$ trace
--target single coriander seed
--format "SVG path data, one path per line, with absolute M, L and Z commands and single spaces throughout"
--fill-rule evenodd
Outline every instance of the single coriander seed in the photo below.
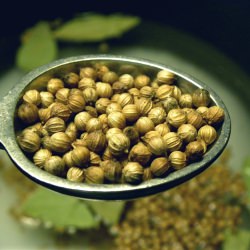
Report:
M 143 177 L 144 171 L 143 167 L 137 162 L 128 162 L 124 167 L 122 170 L 122 177 L 123 181 L 132 184 L 137 184 L 141 182 Z
M 18 108 L 17 114 L 18 116 L 21 120 L 23 122 L 26 124 L 30 124 L 35 123 L 38 119 L 38 110 L 37 106 L 31 103 L 22 103 Z
M 44 169 L 48 172 L 54 175 L 61 176 L 64 172 L 65 168 L 65 164 L 62 158 L 58 156 L 51 156 L 51 157 L 47 159 L 44 165 Z
M 217 137 L 217 132 L 215 128 L 209 125 L 205 125 L 201 127 L 198 132 L 198 135 L 200 139 L 204 140 L 204 142 L 208 145 L 212 144 L 216 139 Z
M 69 181 L 76 182 L 83 182 L 85 177 L 84 171 L 81 169 L 76 167 L 72 167 L 68 169 L 67 174 L 67 178 Z
M 173 151 L 169 156 L 169 161 L 171 166 L 176 170 L 177 170 L 181 169 L 185 167 L 187 163 L 187 158 L 185 153 L 181 151 Z
M 102 168 L 100 167 L 95 166 L 91 166 L 87 168 L 85 174 L 85 182 L 89 184 L 100 184 L 104 183 L 104 172 Z
M 163 157 L 159 157 L 155 159 L 151 162 L 150 169 L 153 175 L 157 177 L 161 177 L 165 175 L 167 172 L 170 166 L 169 166 L 167 158 Z
M 34 164 L 40 168 L 44 168 L 44 165 L 47 159 L 48 160 L 52 155 L 52 154 L 48 149 L 44 149 L 42 148 L 40 149 L 34 154 L 33 159 Z

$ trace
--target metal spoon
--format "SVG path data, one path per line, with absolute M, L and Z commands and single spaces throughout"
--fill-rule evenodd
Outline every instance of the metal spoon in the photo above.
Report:
M 230 118 L 227 110 L 221 98 L 209 87 L 188 75 L 178 71 L 172 67 L 163 65 L 142 59 L 131 58 L 122 56 L 102 55 L 89 55 L 87 56 L 79 56 L 58 60 L 38 68 L 27 74 L 3 99 L 0 103 L 0 119 L 1 123 L 0 130 L 0 141 L 2 148 L 6 150 L 12 160 L 21 172 L 37 183 L 54 191 L 80 198 L 103 200 L 119 200 L 132 199 L 157 193 L 168 189 L 178 185 L 194 177 L 208 167 L 217 159 L 224 149 L 228 142 L 230 136 L 231 126 Z M 16 139 L 16 131 L 18 127 L 16 120 L 16 107 L 19 102 L 22 95 L 27 89 L 44 87 L 49 79 L 54 76 L 59 76 L 66 72 L 75 71 L 81 67 L 93 65 L 97 63 L 105 64 L 114 71 L 122 73 L 146 73 L 151 76 L 162 69 L 166 69 L 176 74 L 179 87 L 183 89 L 187 92 L 191 92 L 197 88 L 203 88 L 209 91 L 214 104 L 223 108 L 225 112 L 225 119 L 219 132 L 218 138 L 211 148 L 207 151 L 201 161 L 193 163 L 182 169 L 171 173 L 166 178 L 159 178 L 146 181 L 138 185 L 120 184 L 99 184 L 93 185 L 81 183 L 75 183 L 59 177 L 50 174 L 45 171 L 38 168 L 27 158 L 18 145 Z

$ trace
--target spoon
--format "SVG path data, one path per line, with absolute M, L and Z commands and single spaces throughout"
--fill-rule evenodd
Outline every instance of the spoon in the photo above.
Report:
M 40 67 L 32 71 L 22 78 L 19 84 L 18 84 L 0 101 L 0 143 L 2 148 L 5 149 L 11 159 L 20 171 L 35 182 L 45 187 L 57 192 L 80 198 L 102 200 L 120 200 L 133 199 L 158 193 L 176 186 L 194 177 L 203 171 L 215 161 L 223 151 L 229 140 L 231 128 L 231 121 L 227 110 L 222 100 L 210 87 L 188 75 L 181 72 L 171 67 L 146 60 L 121 56 L 105 55 L 88 55 L 86 56 L 79 56 L 61 59 Z M 75 71 L 81 67 L 94 65 L 96 63 L 106 64 L 112 70 L 121 73 L 147 73 L 149 76 L 155 74 L 160 70 L 165 69 L 172 72 L 176 75 L 179 87 L 189 93 L 198 88 L 202 88 L 209 91 L 213 104 L 219 106 L 225 110 L 225 118 L 223 123 L 218 132 L 218 137 L 216 141 L 212 146 L 204 155 L 201 161 L 192 163 L 182 169 L 173 172 L 164 178 L 157 178 L 143 182 L 139 185 L 119 184 L 88 184 L 71 182 L 65 179 L 50 174 L 34 165 L 21 150 L 16 140 L 16 133 L 18 126 L 16 119 L 16 108 L 20 101 L 21 97 L 26 90 L 32 88 L 40 88 L 44 87 L 49 79 L 54 76 L 58 77 L 66 72 Z

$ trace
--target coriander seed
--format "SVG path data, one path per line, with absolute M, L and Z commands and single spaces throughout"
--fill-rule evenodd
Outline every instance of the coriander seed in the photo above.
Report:
M 143 177 L 144 171 L 143 167 L 137 162 L 128 162 L 124 167 L 122 170 L 122 177 L 123 181 L 132 184 L 137 184 L 141 182 Z
M 48 172 L 54 175 L 61 176 L 64 172 L 65 168 L 65 164 L 62 158 L 58 156 L 52 156 L 46 160 L 44 165 L 44 169 Z
M 106 160 L 106 161 L 101 162 L 100 167 L 103 169 L 104 173 L 104 178 L 108 181 L 112 182 L 113 183 L 119 182 L 121 177 L 122 169 L 122 165 L 117 161 L 110 160 Z
M 83 78 L 79 81 L 78 86 L 79 89 L 84 91 L 86 88 L 91 88 L 95 89 L 96 88 L 96 84 L 94 80 L 91 78 L 85 77 Z
M 68 106 L 65 105 L 61 103 L 54 103 L 49 106 L 50 112 L 51 117 L 57 117 L 61 118 L 65 121 L 67 121 L 69 118 L 71 114 L 71 111 Z
M 53 94 L 55 94 L 59 89 L 64 88 L 64 84 L 62 80 L 58 78 L 52 78 L 48 81 L 47 86 L 47 91 Z
M 224 111 L 221 107 L 217 106 L 211 106 L 213 107 L 209 107 L 206 113 L 206 116 L 205 117 L 209 125 L 217 125 L 221 123 L 223 120 L 224 122 L 224 115 L 225 117 Z
M 107 133 L 106 131 L 106 137 L 108 141 L 114 134 L 122 133 L 122 130 L 118 128 L 115 127 L 113 128 L 108 129 Z
M 170 130 L 169 126 L 165 123 L 160 123 L 162 124 L 158 124 L 155 128 L 155 132 L 156 130 L 159 134 L 159 135 L 163 137 L 164 135 L 170 132 Z
M 192 95 L 190 94 L 182 94 L 179 99 L 179 104 L 181 108 L 192 108 L 193 103 L 191 102 L 193 102 L 192 99 Z
M 126 125 L 126 118 L 124 114 L 120 112 L 116 112 L 118 111 L 114 112 L 113 112 L 108 115 L 108 124 L 110 127 L 114 127 L 122 129 L 124 129 Z
M 95 166 L 91 166 L 87 168 L 85 174 L 85 182 L 89 184 L 100 184 L 104 183 L 104 172 L 102 168 L 100 167 Z
M 96 83 L 96 92 L 99 97 L 104 98 L 110 98 L 112 96 L 113 92 L 111 85 L 108 83 L 107 83 L 100 82 Z
M 139 142 L 139 143 L 133 146 L 130 151 L 128 156 L 128 160 L 133 162 L 138 162 L 143 166 L 145 166 L 149 161 L 152 155 L 152 154 L 147 147 L 143 143 Z
M 161 177 L 165 175 L 167 172 L 170 166 L 169 166 L 167 158 L 163 157 L 159 157 L 155 159 L 151 162 L 150 169 L 153 175 L 157 177 Z
M 67 127 L 65 131 L 65 132 L 69 137 L 71 141 L 72 142 L 76 140 L 78 133 L 78 131 L 75 123 L 74 122 L 70 122 Z
M 58 90 L 55 95 L 56 99 L 56 101 L 62 103 L 66 105 L 68 102 L 68 98 L 70 93 L 70 89 L 68 88 L 62 88 Z
M 204 126 L 204 121 L 201 115 L 201 114 L 196 111 L 190 111 L 187 115 L 187 123 L 191 124 L 192 125 L 197 129 L 199 129 L 203 124 Z
M 195 140 L 197 136 L 197 130 L 193 125 L 189 124 L 183 124 L 178 128 L 177 132 L 180 138 L 186 143 L 188 143 Z
M 122 108 L 120 104 L 116 103 L 111 103 L 107 106 L 106 110 L 106 114 L 108 115 L 113 112 L 122 112 Z
M 175 77 L 174 73 L 171 72 L 167 70 L 162 70 L 158 72 L 157 75 L 157 81 L 159 85 L 166 84 L 173 84 Z
M 187 119 L 186 113 L 181 109 L 173 109 L 169 111 L 167 116 L 167 120 L 169 124 L 176 128 L 180 127 L 182 124 L 186 123 Z
M 170 152 L 175 151 L 180 149 L 182 145 L 182 140 L 180 136 L 175 132 L 170 132 L 168 133 L 163 136 L 163 140 L 167 150 L 172 151 Z
M 98 153 L 104 150 L 106 146 L 106 138 L 102 131 L 95 131 L 88 134 L 87 133 L 86 140 L 87 146 L 89 149 L 90 150 L 96 153 Z
M 199 138 L 201 139 L 208 145 L 212 144 L 216 139 L 217 137 L 217 133 L 215 128 L 209 125 L 205 125 L 203 126 L 199 129 L 198 134 Z
M 89 163 L 90 157 L 90 153 L 87 147 L 78 146 L 74 148 L 71 153 L 72 162 L 74 166 L 82 168 L 86 168 L 88 161 Z
M 85 104 L 85 100 L 83 96 L 82 95 L 74 94 L 73 95 L 69 95 L 68 102 L 68 107 L 72 112 L 77 113 L 83 111 L 84 108 L 86 103 Z
M 185 153 L 181 151 L 173 151 L 169 156 L 169 161 L 171 166 L 176 170 L 177 170 L 181 169 L 185 167 L 187 163 L 187 158 Z
M 163 140 L 160 136 L 155 136 L 150 139 L 152 140 L 147 141 L 147 146 L 150 152 L 153 153 L 153 154 L 158 156 L 163 155 L 166 153 L 166 146 Z
M 118 156 L 129 152 L 130 142 L 129 138 L 125 135 L 122 133 L 116 133 L 118 134 L 114 134 L 108 141 L 108 146 L 111 153 L 112 154 L 115 156 Z
M 52 93 L 45 91 L 41 91 L 40 93 L 41 103 L 43 108 L 46 108 L 50 106 L 54 101 L 54 97 Z
M 90 160 L 89 158 L 90 165 L 98 165 L 96 166 L 100 165 L 101 161 L 101 157 L 96 153 L 92 151 L 90 151 Z
M 48 149 L 44 149 L 43 148 L 39 149 L 34 155 L 33 158 L 34 164 L 40 168 L 44 168 L 44 165 L 47 159 L 48 160 L 52 155 L 52 154 Z
M 142 176 L 143 181 L 147 181 L 152 179 L 153 177 L 153 175 L 149 167 L 145 168 L 144 167 L 143 178 Z
M 148 114 L 148 117 L 153 121 L 154 125 L 156 125 L 160 124 L 164 122 L 166 118 L 166 114 L 165 110 L 161 107 L 154 107 L 156 108 L 152 108 Z
M 118 76 L 117 73 L 116 73 L 112 71 L 108 71 L 104 73 L 101 78 L 103 82 L 111 84 L 118 80 Z
M 26 124 L 30 124 L 35 123 L 38 119 L 38 110 L 37 106 L 31 103 L 24 103 L 20 105 L 17 112 L 18 117 Z
M 194 91 L 192 95 L 193 103 L 195 107 L 205 106 L 206 107 L 210 104 L 211 100 L 210 95 L 208 91 L 204 89 L 198 89 Z
M 123 107 L 122 112 L 124 115 L 127 121 L 132 122 L 133 122 L 139 119 L 140 115 L 136 105 L 134 104 L 128 104 Z
M 85 131 L 86 129 L 87 122 L 93 117 L 88 113 L 85 111 L 83 111 L 79 113 L 74 117 L 74 122 L 76 126 L 76 128 L 80 131 Z
M 91 118 L 87 121 L 86 126 L 86 130 L 88 133 L 93 132 L 99 130 L 103 129 L 102 128 L 102 124 L 103 125 L 99 119 L 97 118 Z
M 137 130 L 134 126 L 127 126 L 123 131 L 124 134 L 129 138 L 130 142 L 131 146 L 132 145 L 136 144 L 139 140 L 139 132 Z
M 137 109 L 142 116 L 145 115 L 147 115 L 149 113 L 153 106 L 153 104 L 151 100 L 147 98 L 142 98 L 144 97 L 140 98 L 136 101 L 135 105 L 136 104 Z
M 138 75 L 135 79 L 134 84 L 135 88 L 140 89 L 145 86 L 148 86 L 150 82 L 150 78 L 146 75 Z
M 195 161 L 200 160 L 200 159 L 202 156 L 204 152 L 204 148 L 201 142 L 202 141 L 193 141 L 189 143 L 186 147 L 185 153 L 186 153 L 188 160 Z
M 27 131 L 23 133 L 22 132 L 17 138 L 19 145 L 23 151 L 30 153 L 34 153 L 35 152 L 40 148 L 41 140 L 38 134 L 31 131 Z
M 155 94 L 157 98 L 161 101 L 163 101 L 167 99 L 168 97 L 172 96 L 173 87 L 169 85 L 162 85 L 156 90 Z
M 134 80 L 133 76 L 132 76 L 128 74 L 124 74 L 119 77 L 119 82 L 120 82 L 126 86 L 126 89 L 129 89 L 134 87 Z
M 102 114 L 106 113 L 106 109 L 107 107 L 111 102 L 112 101 L 107 98 L 100 98 L 96 101 L 95 106 L 95 107 L 98 113 Z
M 72 151 L 70 151 L 66 152 L 63 156 L 64 157 L 62 157 L 66 167 L 69 169 L 71 167 L 73 167 L 74 163 L 73 165 L 72 156 Z
M 58 117 L 53 117 L 49 119 L 48 119 L 44 126 L 43 126 L 47 131 L 49 135 L 53 134 L 54 133 L 60 132 L 64 132 L 66 128 L 64 120 Z
M 168 97 L 161 102 L 163 106 L 163 107 L 165 110 L 167 114 L 170 110 L 179 108 L 178 103 L 178 102 L 175 98 L 171 97 Z
M 90 78 L 94 80 L 96 79 L 97 73 L 95 69 L 91 67 L 84 67 L 80 69 L 79 75 L 81 79 L 85 78 L 87 78 L 85 77 Z
M 139 118 L 136 123 L 135 126 L 138 131 L 140 135 L 143 135 L 152 130 L 154 130 L 154 124 L 152 120 L 147 117 L 143 117 L 143 116 Z
M 74 72 L 70 72 L 66 74 L 63 77 L 63 79 L 67 86 L 71 87 L 72 88 L 77 87 L 78 85 L 78 83 L 80 79 L 79 75 Z
M 117 102 L 118 103 L 120 104 L 122 108 L 127 105 L 129 104 L 133 104 L 133 96 L 131 94 L 127 93 L 122 93 L 122 95 L 121 93 Z
M 76 182 L 83 182 L 85 177 L 84 171 L 81 169 L 76 167 L 72 167 L 68 169 L 67 174 L 67 178 L 69 181 Z
M 37 106 L 41 103 L 41 99 L 40 94 L 38 90 L 33 89 L 31 90 L 26 91 L 24 95 L 23 94 L 23 98 L 24 102 L 33 104 Z
M 152 99 L 155 95 L 155 91 L 152 87 L 148 86 L 145 86 L 141 88 L 139 92 L 140 97 L 142 97 Z
M 48 138 L 47 145 L 48 149 L 49 149 L 54 152 L 59 153 L 64 153 L 68 151 L 71 147 L 71 141 L 69 137 L 66 133 L 62 132 L 58 132 L 53 134 Z
M 98 97 L 97 91 L 93 88 L 92 87 L 88 87 L 84 89 L 82 93 L 83 93 L 84 100 L 85 100 L 87 104 L 92 105 L 97 101 Z

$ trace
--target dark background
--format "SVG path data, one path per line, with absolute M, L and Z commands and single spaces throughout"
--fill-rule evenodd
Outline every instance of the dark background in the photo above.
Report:
M 123 12 L 121 13 L 137 15 L 145 19 L 152 21 L 158 21 L 188 33 L 208 42 L 228 56 L 238 64 L 246 71 L 250 74 L 250 65 L 249 61 L 250 51 L 250 0 L 242 0 L 228 1 L 224 0 L 196 1 L 160 1 L 156 0 L 150 1 L 107 0 L 91 0 L 87 1 L 83 0 L 81 1 L 34 1 L 30 3 L 23 1 L 16 3 L 11 1 L 2 3 L 0 14 L 0 49 L 1 67 L 10 65 L 14 59 L 15 50 L 19 43 L 19 37 L 23 30 L 33 25 L 40 20 L 53 20 L 56 18 L 62 18 L 66 20 L 73 17 L 77 13 L 88 11 L 92 11 L 104 13 Z

